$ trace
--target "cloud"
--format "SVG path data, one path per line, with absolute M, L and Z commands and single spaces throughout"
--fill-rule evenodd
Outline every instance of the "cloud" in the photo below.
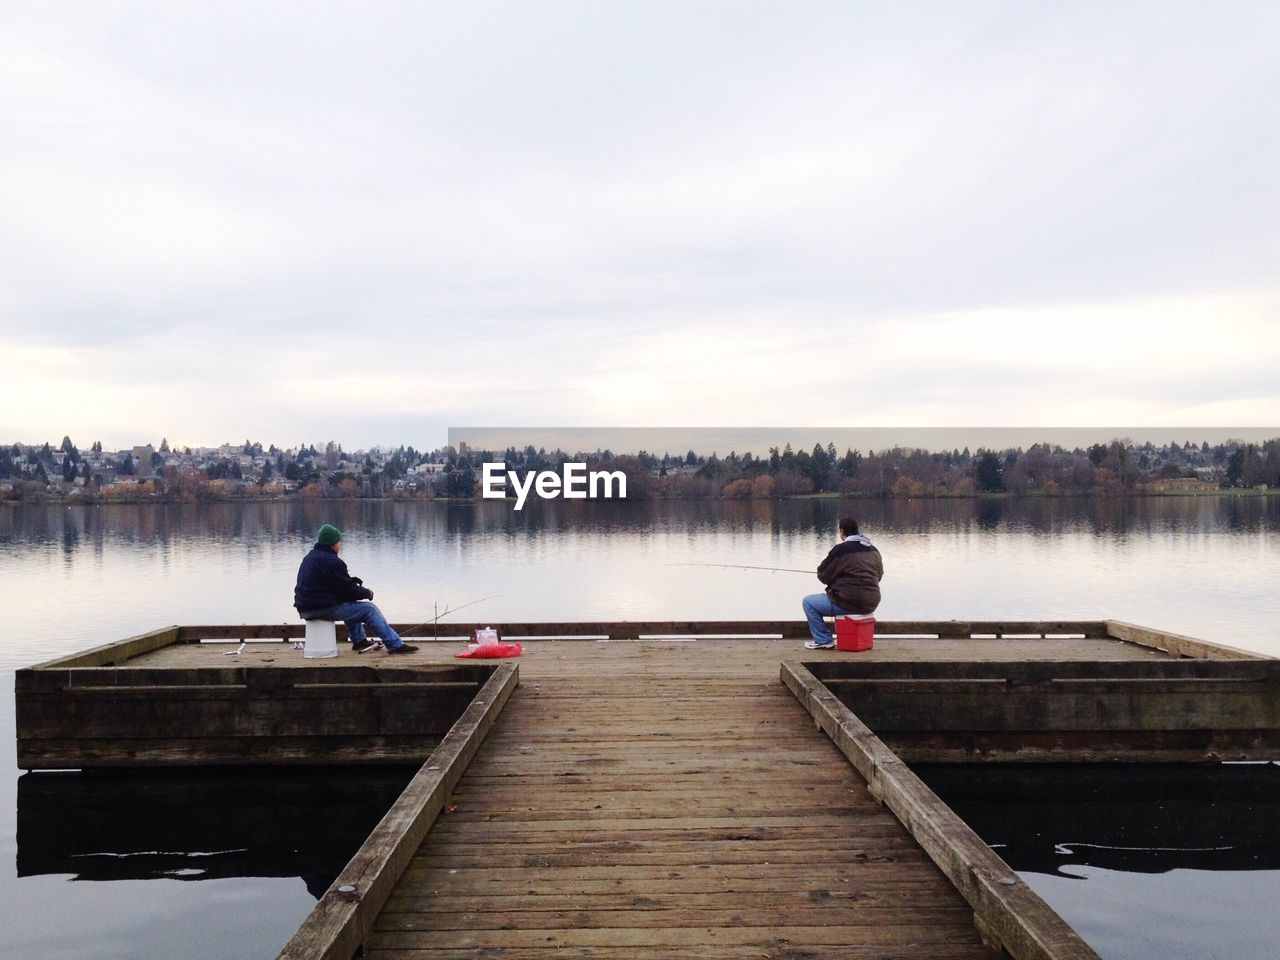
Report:
M 346 443 L 396 441 L 395 430 L 453 422 L 813 422 L 873 418 L 884 424 L 1040 417 L 1046 423 L 1238 415 L 1280 421 L 1267 370 L 1280 355 L 1276 333 L 1280 132 L 1258 108 L 1280 84 L 1280 65 L 1269 50 L 1280 13 L 1266 5 L 1225 9 L 1206 19 L 1199 5 L 1039 8 L 838 5 L 538 5 L 331 7 L 300 19 L 289 5 L 255 7 L 253 17 L 171 3 L 147 12 L 90 5 L 14 10 L 0 43 L 4 148 L 0 160 L 0 335 L 9 356 L 31 359 L 14 379 L 59 401 L 0 414 L 0 428 L 24 437 L 69 429 L 184 433 L 204 439 L 331 430 Z

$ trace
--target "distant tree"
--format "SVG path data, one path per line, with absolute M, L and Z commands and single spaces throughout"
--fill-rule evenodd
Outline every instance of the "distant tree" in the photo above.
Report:
M 473 494 L 475 486 L 475 478 L 473 468 L 467 460 L 462 459 L 451 469 L 446 469 L 445 494 L 450 497 L 464 498 L 469 497 Z
M 847 449 L 846 453 L 840 461 L 839 470 L 840 475 L 847 478 L 851 478 L 857 476 L 862 456 L 860 452 L 853 450 Z
M 1257 487 L 1267 483 L 1266 464 L 1259 451 L 1258 446 L 1249 443 L 1244 449 L 1244 454 L 1240 480 L 1242 485 L 1246 487 Z
M 126 452 L 124 457 L 120 464 L 119 469 L 120 475 L 129 476 L 135 475 L 136 471 L 135 463 L 131 452 Z
M 1000 457 L 993 451 L 980 448 L 975 463 L 975 479 L 979 490 L 986 492 L 997 492 L 1004 490 L 1004 469 Z

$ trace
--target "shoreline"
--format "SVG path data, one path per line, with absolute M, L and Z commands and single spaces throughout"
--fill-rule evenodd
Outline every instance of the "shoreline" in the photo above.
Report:
M 1021 493 L 1003 492 L 905 495 L 860 493 L 848 494 L 833 492 L 794 494 L 782 497 L 754 498 L 750 497 L 698 496 L 637 497 L 623 502 L 642 503 L 676 502 L 775 503 L 794 501 L 919 501 L 1094 500 L 1117 501 L 1131 499 L 1166 498 L 1172 499 L 1280 496 L 1280 489 L 1228 488 L 1211 491 L 1164 491 L 1130 490 L 1116 493 L 1096 492 L 1047 493 L 1040 491 Z M 353 502 L 420 503 L 482 503 L 481 497 L 401 496 L 357 497 L 318 497 L 291 495 L 257 495 L 187 498 L 156 494 L 138 496 L 89 494 L 80 496 L 42 496 L 20 499 L 0 499 L 0 506 L 52 505 L 67 506 L 139 505 L 148 504 L 181 506 L 239 503 L 334 503 Z M 515 502 L 510 496 L 504 502 Z

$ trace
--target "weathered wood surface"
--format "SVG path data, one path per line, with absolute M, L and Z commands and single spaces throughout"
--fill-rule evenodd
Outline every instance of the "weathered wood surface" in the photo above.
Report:
M 808 638 L 807 623 L 803 620 L 743 620 L 721 621 L 555 621 L 506 623 L 489 621 L 423 623 L 414 621 L 392 624 L 399 633 L 422 639 L 440 636 L 468 635 L 478 626 L 491 626 L 513 639 L 550 636 L 563 637 L 606 635 L 612 639 L 636 639 L 643 636 L 774 635 L 786 638 Z M 1098 639 L 1108 636 L 1108 621 L 1085 621 L 929 620 L 895 621 L 877 621 L 876 635 L 928 635 L 967 639 L 974 635 L 1081 635 Z M 293 640 L 304 636 L 304 627 L 300 622 L 283 624 L 244 624 L 184 625 L 178 628 L 177 642 L 190 643 L 203 639 L 246 640 Z M 339 638 L 346 640 L 345 628 L 339 623 Z
M 754 669 L 757 676 L 776 673 L 778 663 L 802 650 L 803 638 L 786 639 L 700 639 L 692 642 L 664 643 L 659 641 L 619 642 L 534 640 L 524 641 L 526 662 L 533 658 L 546 663 L 580 661 L 584 670 L 605 649 L 607 668 L 596 671 L 605 680 L 623 673 L 642 657 L 649 668 L 682 682 L 692 670 L 712 680 L 726 674 L 741 675 L 742 669 Z M 1167 652 L 1109 638 L 1042 638 L 1037 639 L 877 637 L 874 649 L 856 654 L 821 652 L 805 656 L 864 661 L 902 661 L 1019 659 L 1034 660 L 1168 660 Z M 304 666 L 319 669 L 338 669 L 355 665 L 389 662 L 384 652 L 355 655 L 347 644 L 339 643 L 337 658 L 304 660 L 302 652 L 280 643 L 250 643 L 240 655 L 223 657 L 235 645 L 182 643 L 155 650 L 125 663 L 125 670 L 270 665 Z M 462 641 L 413 638 L 421 650 L 410 659 L 412 663 L 458 664 L 453 655 L 464 648 Z M 649 651 L 657 647 L 669 651 L 658 663 L 653 662 Z
M 879 636 L 874 650 L 856 655 L 805 653 L 798 640 L 699 640 L 689 643 L 528 641 L 520 666 L 526 682 L 465 779 L 453 793 L 431 787 L 425 809 L 452 796 L 456 809 L 444 815 L 410 864 L 372 929 L 362 934 L 376 897 L 330 898 L 316 917 L 340 955 L 362 940 L 378 956 L 474 956 L 484 943 L 511 956 L 628 956 L 677 953 L 692 958 L 763 956 L 969 957 L 986 955 L 967 908 L 933 865 L 777 684 L 778 662 L 792 656 L 914 663 L 1000 658 L 1161 660 L 1162 652 L 1105 638 L 1066 639 L 1052 635 L 1094 631 L 1076 624 L 978 624 L 940 625 L 908 623 L 901 633 L 956 633 L 936 640 Z M 222 681 L 245 687 L 311 689 L 332 697 L 344 683 L 368 687 L 352 670 L 379 669 L 393 689 L 392 670 L 456 664 L 457 642 L 425 643 L 410 661 L 380 654 L 357 657 L 345 645 L 334 660 L 306 661 L 286 643 L 251 644 L 236 658 L 222 658 L 227 646 L 173 643 L 154 650 L 154 642 L 109 679 L 50 664 L 29 692 L 111 687 L 124 702 L 139 689 L 174 687 L 172 671 L 183 671 L 191 698 Z M 335 759 L 351 761 L 386 748 L 385 739 L 329 737 Z M 130 747 L 149 760 L 175 760 L 182 745 L 138 738 Z M 698 624 L 701 633 L 767 633 L 770 623 Z M 305 755 L 303 737 L 274 737 L 278 757 Z M 630 624 L 627 633 L 679 633 L 670 624 Z M 524 635 L 565 634 L 570 624 L 535 624 Z M 1042 633 L 1024 640 L 971 637 L 971 633 Z M 225 637 L 236 639 L 244 628 L 222 627 Z M 498 928 L 478 916 L 510 918 Z M 589 623 L 577 635 L 595 635 L 601 626 Z M 292 682 L 274 674 L 307 670 Z M 281 627 L 262 627 L 261 637 L 281 632 Z M 256 676 L 261 666 L 286 668 Z
M 873 663 L 849 660 L 813 663 L 812 670 L 856 715 L 908 762 L 984 760 L 1052 761 L 1269 759 L 1280 754 L 1280 660 L 1177 660 L 1100 662 Z
M 326 893 L 279 955 L 282 960 L 349 960 L 366 940 L 371 926 L 403 872 L 518 684 L 519 667 L 511 662 L 498 666 L 470 705 Z
M 111 642 L 37 665 L 29 669 L 40 670 L 55 666 L 62 667 L 91 667 L 120 665 L 127 661 L 178 642 L 180 627 L 170 626 L 122 640 Z
M 974 925 L 971 910 L 895 818 L 868 794 L 865 784 L 775 679 L 785 653 L 803 652 L 797 641 L 699 641 L 692 643 L 528 643 L 519 688 L 388 900 L 365 944 L 365 957 L 643 957 L 990 958 Z
M 1096 960 L 1097 954 L 985 844 L 844 704 L 799 662 L 783 663 L 781 673 L 783 682 L 867 781 L 871 793 L 882 800 L 906 826 L 973 908 L 983 933 L 1018 960 Z
M 1265 655 L 1226 644 L 1201 640 L 1165 631 L 1157 630 L 1121 621 L 1109 620 L 1105 622 L 1105 635 L 1131 643 L 1164 650 L 1172 656 L 1201 659 L 1251 660 L 1261 658 Z
M 402 658 L 337 667 L 258 665 L 118 669 L 99 667 L 20 670 L 15 676 L 18 766 L 27 769 L 213 764 L 421 762 L 439 742 L 493 669 L 488 666 L 407 665 Z
M 449 666 L 465 669 L 452 655 L 463 647 L 459 642 L 422 643 L 420 652 L 404 659 L 380 652 L 357 655 L 344 643 L 335 659 L 307 660 L 288 643 L 252 643 L 236 656 L 225 656 L 235 646 L 173 641 L 173 629 L 196 636 L 217 632 L 212 627 L 182 627 L 162 631 L 98 651 L 89 659 L 95 663 L 120 662 L 119 667 L 69 666 L 82 658 L 68 658 L 18 672 L 19 766 L 29 769 L 107 766 L 299 762 L 409 762 L 426 756 L 453 718 L 446 709 L 434 726 L 422 719 L 428 714 L 409 705 L 428 690 L 398 685 L 420 682 L 406 673 Z M 800 648 L 798 640 L 699 640 L 689 643 L 528 641 L 526 657 L 592 671 L 591 662 L 608 665 L 597 672 L 601 686 L 575 688 L 575 697 L 610 696 L 609 686 L 642 660 L 653 673 L 648 680 L 650 694 L 677 705 L 726 676 L 771 676 L 784 656 Z M 1164 657 L 1157 651 L 1108 639 L 912 639 L 884 637 L 858 660 L 984 659 L 1003 654 L 1034 659 Z M 282 625 L 220 628 L 225 633 L 280 633 Z M 351 738 L 362 733 L 371 737 L 363 754 Z M 567 629 L 567 625 L 539 623 L 529 628 L 544 631 Z M 724 623 L 698 625 L 714 632 L 729 632 Z M 274 700 L 283 703 L 279 714 L 261 705 Z M 307 736 L 324 737 L 307 751 Z M 728 623 L 735 630 L 762 624 Z M 644 622 L 645 630 L 673 626 Z M 665 650 L 656 662 L 646 650 Z M 450 699 L 448 688 L 440 687 L 441 701 Z M 461 704 L 465 690 L 452 698 Z

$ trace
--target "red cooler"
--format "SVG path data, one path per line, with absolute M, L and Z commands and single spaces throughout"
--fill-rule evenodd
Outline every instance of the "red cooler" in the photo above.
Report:
M 873 646 L 876 619 L 870 615 L 844 615 L 835 618 L 835 636 L 837 650 L 855 652 L 870 650 Z

